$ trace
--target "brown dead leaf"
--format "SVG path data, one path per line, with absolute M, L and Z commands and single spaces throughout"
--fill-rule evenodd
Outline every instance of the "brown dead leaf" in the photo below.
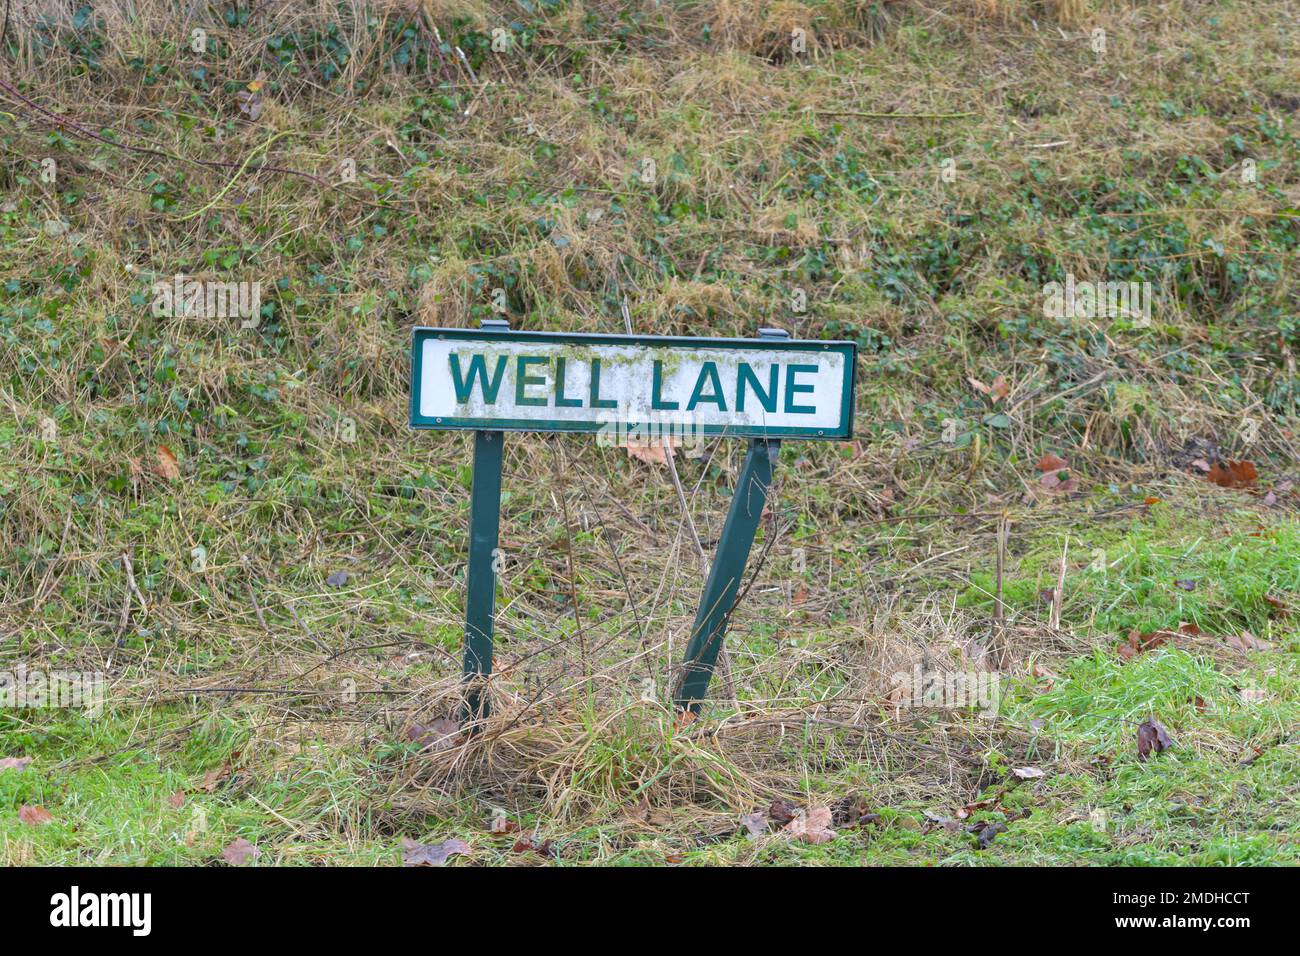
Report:
M 1256 637 L 1250 631 L 1243 631 L 1239 634 L 1229 636 L 1224 640 L 1229 646 L 1244 653 L 1256 650 L 1271 650 L 1273 645 L 1269 642 Z
M 978 811 L 995 807 L 1001 798 L 1001 795 L 992 797 L 971 803 L 959 808 L 956 812 L 956 818 L 959 820 L 965 820 Z M 938 822 L 942 822 L 943 817 L 937 817 Z M 931 816 L 930 812 L 926 810 L 927 816 Z
M 798 812 L 796 807 L 790 802 L 782 798 L 775 798 L 767 810 L 767 816 L 775 822 L 783 824 L 791 822 Z
M 669 447 L 676 448 L 681 446 L 681 440 L 675 436 L 662 436 L 661 438 L 646 442 L 628 440 L 625 446 L 629 457 L 650 464 L 667 465 L 667 455 L 665 444 Z
M 1134 629 L 1128 636 L 1126 642 L 1117 648 L 1118 655 L 1124 660 L 1128 660 L 1141 654 L 1170 642 L 1177 636 L 1176 632 L 1164 630 L 1143 633 Z
M 1165 728 L 1153 718 L 1149 718 L 1137 727 L 1139 761 L 1146 761 L 1152 752 L 1158 753 L 1173 746 L 1173 741 Z
M 1286 617 L 1289 613 L 1290 608 L 1286 600 L 1270 593 L 1265 593 L 1263 600 L 1271 607 L 1278 617 Z
M 242 866 L 250 859 L 255 859 L 260 856 L 260 850 L 244 838 L 240 837 L 223 849 L 222 856 L 229 866 Z
M 167 799 L 168 804 L 172 807 L 178 809 L 184 806 L 185 801 L 185 797 L 184 793 L 179 791 L 170 795 Z
M 1079 483 L 1066 471 L 1056 471 L 1044 473 L 1040 477 L 1040 486 L 1050 491 L 1065 493 L 1076 491 Z
M 403 736 L 409 741 L 415 742 L 426 748 L 432 748 L 439 751 L 451 748 L 460 732 L 460 725 L 455 721 L 440 717 L 428 725 L 413 723 L 407 724 L 403 729 Z
M 237 91 L 236 96 L 240 112 L 247 116 L 250 121 L 256 121 L 261 115 L 263 108 L 263 96 L 256 90 L 249 91 Z
M 155 473 L 166 480 L 173 481 L 181 478 L 176 456 L 166 444 L 159 444 L 156 450 L 156 462 L 153 468 Z
M 829 807 L 810 808 L 803 816 L 797 816 L 788 823 L 783 831 L 791 837 L 812 844 L 827 843 L 835 837 L 835 831 L 831 829 L 832 812 Z
M 807 599 L 808 595 L 808 591 L 806 587 L 801 585 L 793 591 L 792 600 L 794 604 L 803 604 Z
M 1224 488 L 1244 488 L 1253 486 L 1258 477 L 1255 465 L 1251 461 L 1216 460 L 1205 476 L 1211 482 Z
M 25 804 L 19 807 L 18 817 L 21 822 L 27 825 L 34 826 L 45 825 L 54 821 L 51 813 L 42 807 Z
M 232 768 L 228 762 L 212 770 L 206 774 L 202 783 L 200 784 L 199 789 L 209 793 L 215 792 L 223 781 L 231 775 Z
M 1045 453 L 1039 460 L 1036 466 L 1040 472 L 1056 472 L 1064 469 L 1068 469 L 1069 465 L 1068 461 L 1052 453 Z
M 549 839 L 539 842 L 532 835 L 519 838 L 512 848 L 512 852 L 517 853 L 533 852 L 547 859 L 555 858 L 554 840 Z
M 9 770 L 22 771 L 32 762 L 32 757 L 6 757 L 0 759 L 0 771 Z
M 469 855 L 470 846 L 463 840 L 452 838 L 437 844 L 422 844 L 403 837 L 402 842 L 404 866 L 443 866 L 452 855 Z
M 997 375 L 990 386 L 973 377 L 968 377 L 967 381 L 976 391 L 990 398 L 991 402 L 995 405 L 1008 395 L 1010 390 L 1010 385 L 1004 375 Z

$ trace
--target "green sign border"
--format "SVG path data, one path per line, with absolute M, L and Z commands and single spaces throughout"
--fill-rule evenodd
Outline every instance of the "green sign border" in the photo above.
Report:
M 444 418 L 440 421 L 418 414 L 419 387 L 422 377 L 422 342 L 431 337 L 490 342 L 551 343 L 582 345 L 637 345 L 684 348 L 711 348 L 806 352 L 810 351 L 839 352 L 845 356 L 849 379 L 840 414 L 841 427 L 833 429 L 811 429 L 794 426 L 703 426 L 704 435 L 746 438 L 844 440 L 852 437 L 856 382 L 856 342 L 752 338 L 703 338 L 676 336 L 653 336 L 511 330 L 457 329 L 414 327 L 412 335 L 411 364 L 410 428 L 425 430 L 460 430 L 523 431 L 557 433 L 597 433 L 608 427 L 607 423 L 529 419 Z

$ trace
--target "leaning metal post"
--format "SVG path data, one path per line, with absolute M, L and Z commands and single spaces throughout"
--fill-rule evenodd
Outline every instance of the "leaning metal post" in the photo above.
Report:
M 466 701 L 461 716 L 462 722 L 473 722 L 485 718 L 490 711 L 485 685 L 492 672 L 494 615 L 504 436 L 502 431 L 475 430 L 468 562 L 465 642 L 463 671 L 467 688 Z M 482 329 L 505 330 L 509 328 L 508 322 L 501 319 L 485 319 L 479 324 Z
M 764 509 L 775 463 L 779 454 L 780 441 L 757 438 L 751 440 L 702 596 L 685 654 L 682 678 L 675 697 L 677 707 L 698 714 L 705 696 L 725 635 L 751 549 Z M 778 329 L 760 329 L 759 339 L 787 339 L 788 333 Z

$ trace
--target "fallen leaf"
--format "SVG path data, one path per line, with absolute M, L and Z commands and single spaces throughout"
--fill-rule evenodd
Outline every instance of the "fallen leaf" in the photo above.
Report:
M 1052 453 L 1045 453 L 1039 460 L 1036 466 L 1040 472 L 1056 472 L 1069 467 L 1068 461 Z
M 1010 393 L 1010 385 L 1004 375 L 997 375 L 990 386 L 973 377 L 968 377 L 969 384 L 977 391 L 989 397 L 993 404 L 997 404 Z
M 1139 761 L 1146 761 L 1152 752 L 1158 753 L 1173 746 L 1173 741 L 1164 727 L 1153 718 L 1149 718 L 1137 727 Z
M 1258 477 L 1255 465 L 1251 461 L 1216 460 L 1205 476 L 1211 482 L 1224 488 L 1243 488 L 1252 486 Z
M 1268 699 L 1268 693 L 1266 689 L 1262 688 L 1241 688 L 1238 693 L 1239 698 L 1243 704 L 1254 704 L 1262 702 Z
M 170 806 L 178 809 L 184 806 L 185 800 L 185 796 L 183 792 L 175 792 L 168 797 L 167 801 Z
M 1244 653 L 1254 650 L 1271 650 L 1273 645 L 1269 642 L 1258 638 L 1248 631 L 1243 631 L 1239 634 L 1229 636 L 1224 640 L 1229 646 Z
M 250 121 L 256 121 L 261 115 L 263 108 L 263 99 L 259 91 L 253 90 L 251 92 L 239 91 L 236 95 L 239 105 L 240 112 L 247 116 Z
M 156 463 L 154 467 L 155 473 L 167 480 L 177 480 L 181 477 L 176 456 L 166 444 L 159 444 L 156 450 Z
M 1197 582 L 1195 580 L 1187 579 L 1177 579 L 1174 583 L 1177 587 L 1186 591 L 1190 592 L 1195 590 L 1197 586 Z
M 663 436 L 662 438 L 646 442 L 629 439 L 625 446 L 629 457 L 650 464 L 667 464 L 667 454 L 665 445 L 675 448 L 681 446 L 681 440 L 674 436 Z
M 24 804 L 19 808 L 18 817 L 22 823 L 33 826 L 45 825 L 54 821 L 51 813 L 43 808 L 38 806 Z
M 547 859 L 555 858 L 554 841 L 549 839 L 538 843 L 533 836 L 527 836 L 519 839 L 512 848 L 512 852 L 517 853 L 533 852 Z
M 970 830 L 976 834 L 979 850 L 985 850 L 991 845 L 997 835 L 1007 830 L 1007 825 L 999 821 L 975 824 Z
M 11 769 L 17 771 L 22 771 L 32 762 L 32 757 L 7 757 L 5 758 L 0 758 L 0 771 Z
M 1015 777 L 1022 780 L 1037 779 L 1044 777 L 1045 773 L 1040 769 L 1032 767 L 1024 767 L 1020 768 L 1014 768 L 1012 772 Z
M 749 838 L 754 839 L 766 833 L 768 829 L 768 823 L 767 816 L 760 810 L 742 817 L 741 822 L 746 831 Z
M 1270 593 L 1266 593 L 1262 599 L 1276 612 L 1278 617 L 1286 617 L 1289 612 L 1289 605 L 1285 600 Z
M 231 773 L 231 767 L 228 762 L 219 767 L 210 771 L 205 775 L 204 779 L 198 788 L 209 793 L 215 792 L 218 787 Z
M 968 804 L 958 809 L 956 815 L 959 820 L 967 819 L 977 811 L 987 809 L 994 806 L 998 803 L 1000 796 L 995 796 Z M 948 820 L 942 816 L 926 811 L 926 816 L 933 821 L 946 824 Z
M 520 829 L 519 824 L 508 816 L 505 811 L 499 809 L 494 812 L 490 824 L 490 832 L 494 834 L 506 834 L 518 831 Z
M 831 828 L 832 811 L 828 808 L 810 808 L 805 815 L 797 816 L 788 823 L 783 831 L 791 837 L 812 844 L 823 844 L 835 838 L 835 832 Z
M 409 867 L 420 866 L 443 866 L 452 855 L 468 855 L 471 847 L 464 841 L 453 837 L 438 844 L 422 844 L 403 837 L 402 841 L 404 865 Z
M 240 837 L 222 850 L 222 858 L 231 866 L 243 866 L 250 858 L 255 859 L 260 856 L 260 850 L 244 838 Z
M 1077 482 L 1068 471 L 1046 472 L 1040 476 L 1040 486 L 1048 490 L 1068 493 L 1077 490 Z
M 1121 659 L 1128 660 L 1140 654 L 1168 643 L 1176 636 L 1176 632 L 1161 630 L 1143 633 L 1133 629 L 1128 636 L 1126 642 L 1117 648 L 1117 652 Z
M 347 584 L 350 577 L 349 573 L 344 570 L 339 570 L 329 575 L 326 580 L 327 585 L 334 587 L 341 587 Z
M 791 803 L 781 798 L 776 798 L 771 804 L 768 809 L 767 814 L 774 822 L 783 824 L 788 823 L 794 819 L 797 812 L 796 807 Z
M 433 746 L 435 750 L 443 750 L 448 749 L 454 745 L 455 739 L 460 733 L 460 725 L 455 721 L 444 718 L 433 720 L 432 725 L 423 725 L 415 723 L 407 724 L 403 730 L 406 740 L 418 743 L 423 747 Z
M 793 604 L 802 604 L 807 600 L 808 592 L 807 588 L 801 584 L 793 593 L 792 598 Z

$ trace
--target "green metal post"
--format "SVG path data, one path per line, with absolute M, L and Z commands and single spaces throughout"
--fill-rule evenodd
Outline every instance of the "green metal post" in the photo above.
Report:
M 494 618 L 504 432 L 479 430 L 475 432 L 474 457 L 471 498 L 464 661 L 463 668 L 467 686 L 466 703 L 461 716 L 462 722 L 480 720 L 488 715 L 489 704 L 483 687 L 492 670 Z M 497 318 L 481 321 L 481 328 L 508 329 L 508 323 Z
M 703 593 L 685 655 L 682 678 L 674 701 L 679 708 L 698 714 L 705 696 L 725 635 L 751 549 L 764 509 L 780 444 L 777 440 L 753 439 L 750 443 Z M 781 329 L 761 329 L 759 338 L 784 339 L 789 335 Z

